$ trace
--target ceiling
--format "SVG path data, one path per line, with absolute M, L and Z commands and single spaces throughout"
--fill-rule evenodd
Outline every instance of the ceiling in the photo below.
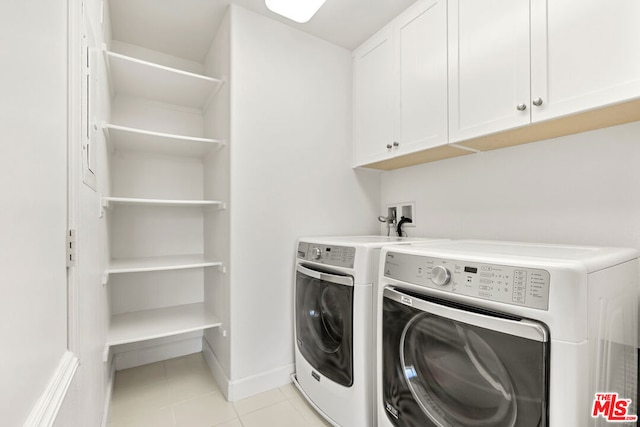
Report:
M 229 4 L 235 4 L 350 50 L 355 48 L 410 5 L 417 0 L 328 0 L 308 23 L 299 24 L 273 13 L 266 8 L 263 0 L 110 0 L 109 4 L 113 39 L 138 45 L 202 63 L 217 28 Z
M 308 23 L 298 24 L 271 12 L 265 6 L 264 0 L 232 0 L 232 2 L 265 16 L 269 17 L 343 47 L 351 50 L 358 46 L 369 37 L 417 0 L 327 0 L 317 13 Z

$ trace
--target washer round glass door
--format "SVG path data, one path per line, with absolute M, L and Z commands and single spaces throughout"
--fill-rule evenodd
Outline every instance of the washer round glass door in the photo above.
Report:
M 326 377 L 344 386 L 351 386 L 353 381 L 352 342 L 353 292 L 353 278 L 350 276 L 314 270 L 298 264 L 296 274 L 296 281 L 295 298 L 296 302 L 295 315 L 297 345 L 300 352 L 313 368 Z
M 341 294 L 340 289 L 334 286 L 324 286 L 313 292 L 305 292 L 302 304 L 304 308 L 303 317 L 306 328 L 309 332 L 314 344 L 326 354 L 332 354 L 338 352 L 343 345 L 345 332 L 344 328 L 345 318 L 349 313 L 343 313 L 341 306 Z
M 548 425 L 548 362 L 549 358 L 548 331 L 542 323 L 497 313 L 492 313 L 439 300 L 428 300 L 426 296 L 392 288 L 384 288 L 382 304 L 382 341 L 381 364 L 382 386 L 381 404 L 391 425 L 399 427 L 542 427 Z

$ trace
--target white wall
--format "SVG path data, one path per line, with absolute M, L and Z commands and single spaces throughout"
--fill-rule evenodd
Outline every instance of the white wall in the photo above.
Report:
M 3 227 L 0 242 L 0 340 L 3 350 L 0 356 L 0 424 L 10 426 L 22 425 L 36 401 L 45 390 L 67 348 L 65 242 L 66 218 L 66 184 L 67 16 L 66 1 L 5 2 L 0 13 L 0 49 L 3 64 L 0 68 L 0 126 L 2 132 L 0 147 L 0 223 Z
M 351 167 L 351 53 L 346 50 L 241 8 L 232 9 L 231 114 L 231 264 L 231 382 L 245 385 L 266 376 L 280 377 L 293 371 L 292 282 L 296 239 L 302 235 L 369 234 L 378 232 L 379 173 L 369 171 L 354 171 Z M 250 392 L 246 388 L 239 395 Z
M 416 201 L 416 228 L 407 228 L 408 234 L 437 237 L 491 239 L 631 247 L 640 249 L 640 198 L 637 191 L 640 186 L 640 122 L 616 127 L 431 163 L 384 173 L 382 179 L 382 213 L 387 203 Z

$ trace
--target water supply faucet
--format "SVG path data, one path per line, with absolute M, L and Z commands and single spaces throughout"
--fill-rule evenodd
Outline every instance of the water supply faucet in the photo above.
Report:
M 390 234 L 390 230 L 395 228 L 396 222 L 395 210 L 391 210 L 388 212 L 390 212 L 388 216 L 382 216 L 382 215 L 378 217 L 378 220 L 383 223 L 386 223 L 387 231 L 387 236 L 391 235 Z

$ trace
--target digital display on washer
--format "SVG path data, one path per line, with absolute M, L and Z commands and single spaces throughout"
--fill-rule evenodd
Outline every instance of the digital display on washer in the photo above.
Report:
M 306 242 L 299 242 L 298 246 L 297 257 L 298 258 L 322 264 L 353 269 L 355 260 L 355 247 L 328 245 Z
M 467 273 L 471 273 L 476 274 L 478 269 L 476 268 L 478 267 L 472 267 L 466 266 L 465 265 L 464 270 Z

